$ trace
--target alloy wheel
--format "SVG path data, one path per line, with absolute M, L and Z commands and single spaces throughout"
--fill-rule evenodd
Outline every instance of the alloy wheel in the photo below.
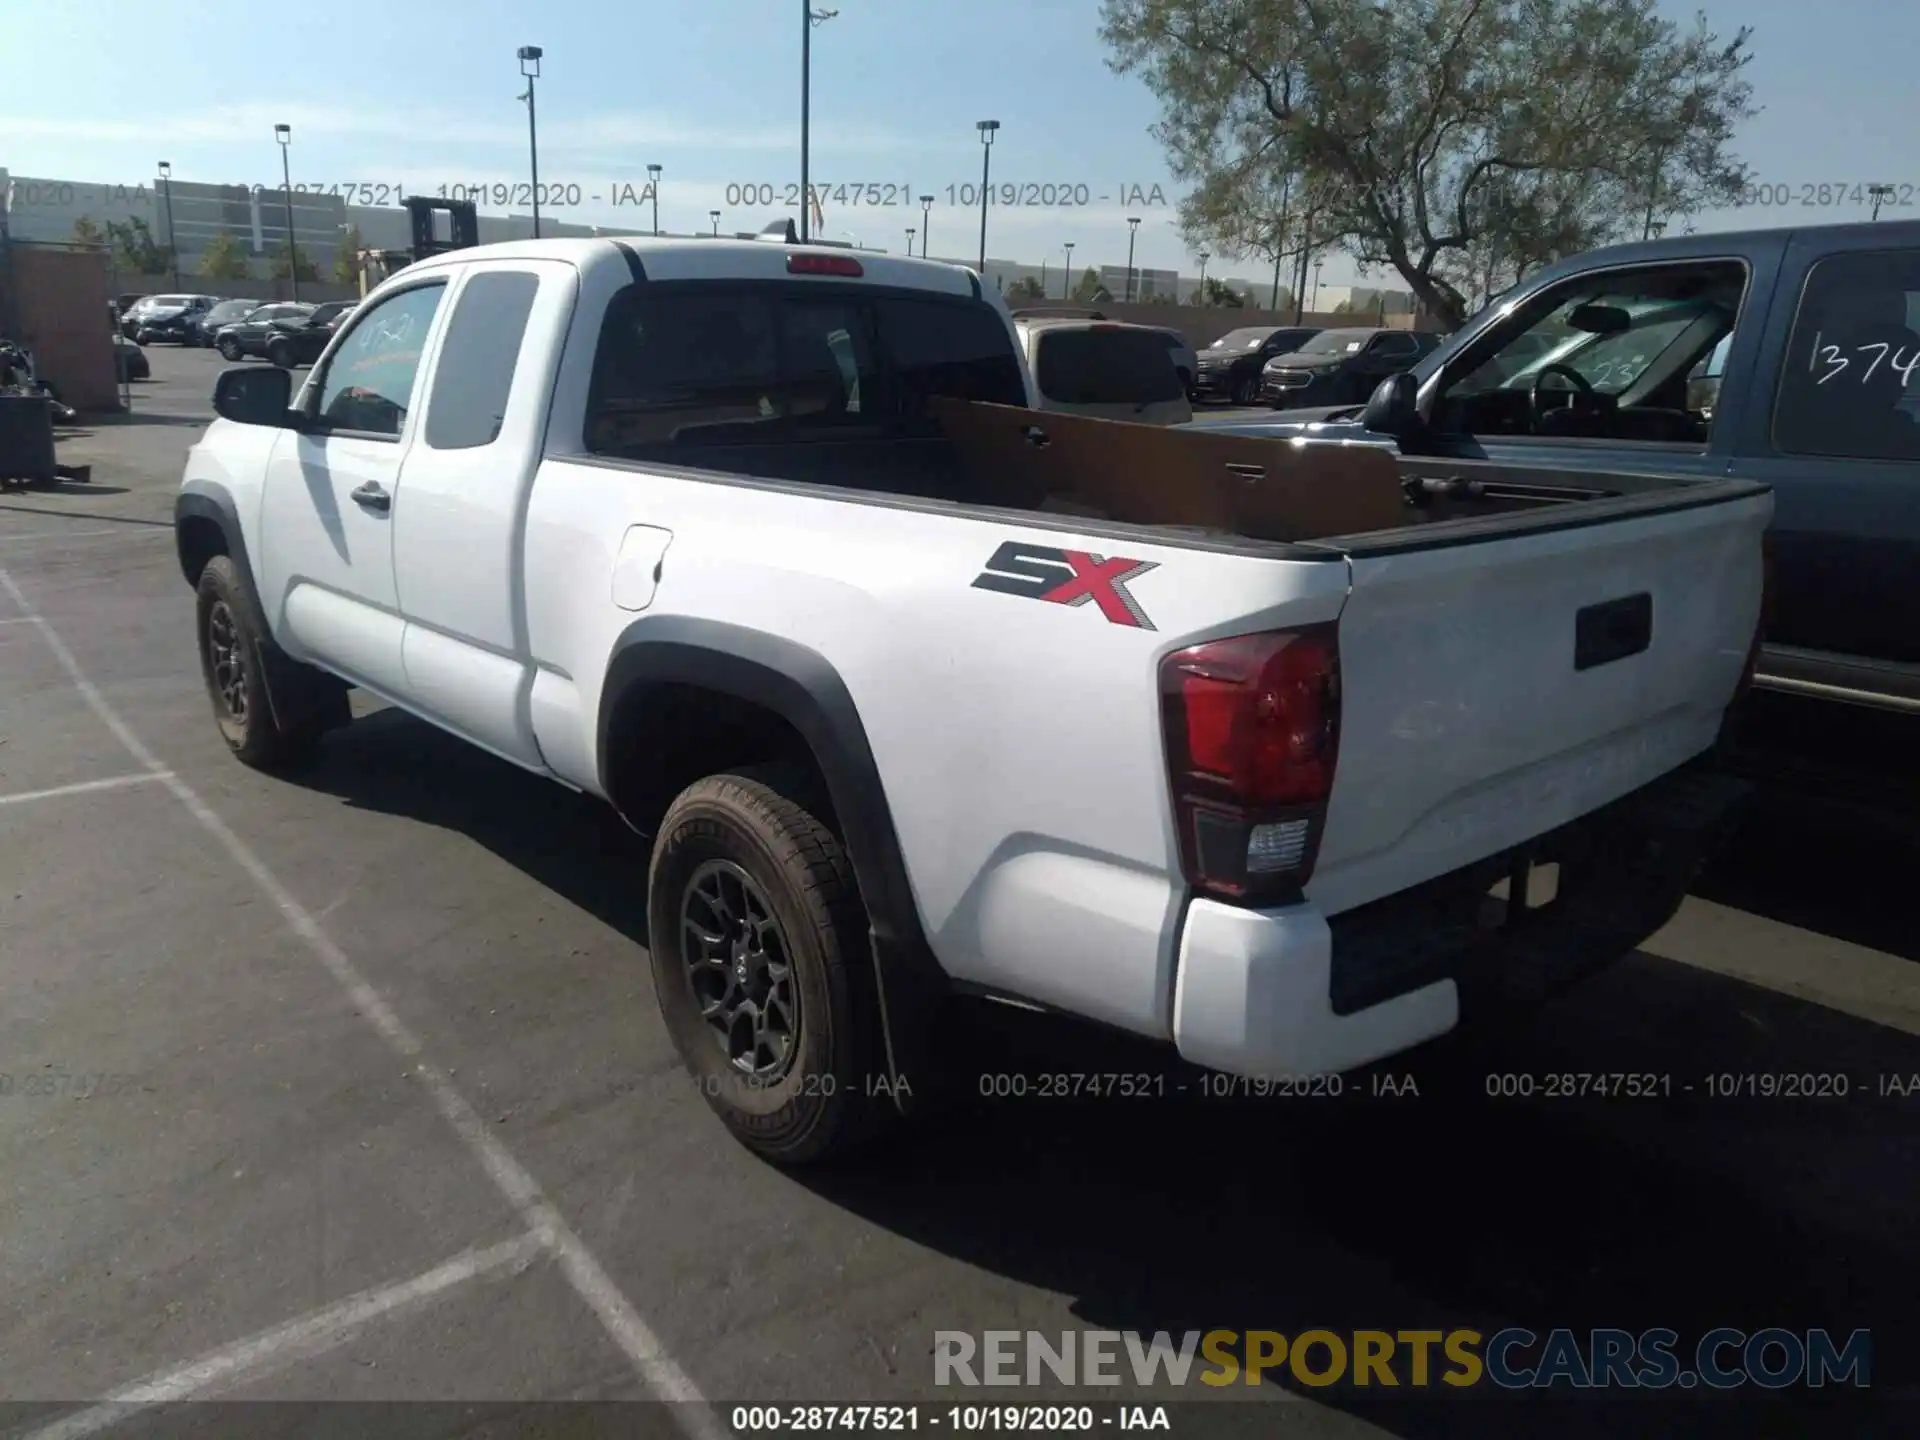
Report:
M 247 662 L 244 643 L 231 608 L 225 601 L 216 601 L 209 611 L 207 626 L 209 655 L 215 690 L 229 718 L 244 725 L 248 717 L 247 696 Z
M 798 1043 L 799 1001 L 789 944 L 764 892 L 742 867 L 730 861 L 712 859 L 699 866 L 686 884 L 680 909 L 681 951 L 686 977 L 702 1017 L 732 1070 L 757 1085 L 778 1081 L 792 1065 Z

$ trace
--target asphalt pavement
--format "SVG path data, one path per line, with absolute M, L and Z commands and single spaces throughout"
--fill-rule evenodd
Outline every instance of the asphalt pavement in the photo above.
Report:
M 683 1077 L 656 1011 L 642 945 L 644 850 L 595 807 L 395 712 L 370 706 L 296 782 L 252 773 L 226 755 L 210 719 L 169 522 L 183 455 L 205 422 L 218 356 L 155 347 L 131 414 L 61 436 L 61 459 L 93 465 L 94 483 L 0 495 L 0 1395 L 0 1426 L 127 1434 L 169 1401 L 433 1401 L 433 1433 L 470 1433 L 475 1414 L 534 1425 L 549 1401 L 672 1401 L 621 1412 L 629 1433 L 730 1434 L 736 1405 L 913 1403 L 1000 1402 L 1026 1394 L 935 1389 L 935 1331 L 1641 1327 L 1872 1330 L 1874 1400 L 1906 1404 L 1920 1378 L 1920 924 L 1914 921 L 1920 805 L 1910 728 L 1762 696 L 1732 759 L 1759 787 L 1746 821 L 1672 924 L 1639 952 L 1513 1032 L 1444 1042 L 1354 1082 L 1338 1099 L 983 1099 L 897 1150 L 836 1172 L 787 1176 L 732 1145 Z M 1775 1428 L 1728 1404 L 1675 1412 L 1620 1396 L 1542 1411 L 1508 1397 L 1310 1386 L 1278 1373 L 1207 1407 L 1278 1435 L 1448 1437 L 1885 1433 L 1858 1394 L 1770 1397 Z M 981 1073 L 1186 1073 L 1156 1049 L 1051 1018 L 994 1008 L 967 1018 Z M 1500 1097 L 1497 1077 L 1624 1072 L 1670 1077 L 1667 1093 L 1636 1098 Z M 297 1407 L 246 1412 L 248 1433 L 298 1430 Z M 1777 1075 L 1830 1076 L 1814 1098 L 1761 1093 Z M 1214 1434 L 1215 1419 L 1179 1410 L 1175 1433 Z

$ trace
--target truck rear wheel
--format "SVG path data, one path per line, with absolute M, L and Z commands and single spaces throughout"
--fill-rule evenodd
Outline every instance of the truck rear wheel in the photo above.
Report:
M 297 718 L 277 718 L 267 692 L 262 641 L 249 618 L 252 608 L 243 581 L 229 556 L 219 555 L 208 561 L 197 586 L 197 628 L 203 672 L 218 727 L 229 749 L 245 764 L 261 770 L 287 769 L 312 758 L 325 725 L 319 710 L 302 707 Z
M 864 911 L 845 850 L 810 798 L 805 773 L 783 766 L 705 777 L 678 795 L 660 825 L 649 876 L 650 961 L 661 1010 L 676 1047 L 703 1098 L 738 1140 L 774 1164 L 795 1165 L 839 1157 L 873 1138 L 894 1110 L 884 1085 L 883 1048 Z

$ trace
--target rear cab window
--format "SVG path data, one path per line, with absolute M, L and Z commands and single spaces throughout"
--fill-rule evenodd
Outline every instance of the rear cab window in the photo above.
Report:
M 998 312 L 980 302 L 831 284 L 649 282 L 623 291 L 610 305 L 598 344 L 587 410 L 585 444 L 594 453 L 637 459 L 704 445 L 749 445 L 933 431 L 925 401 L 941 395 L 1024 407 L 1027 397 L 1012 337 Z
M 1776 398 L 1772 430 L 1775 449 L 1785 454 L 1907 462 L 1920 461 L 1920 249 L 1842 253 L 1820 259 L 1810 268 L 1796 312 Z
M 1153 404 L 1179 400 L 1185 396 L 1165 338 L 1152 330 L 1093 327 L 1048 328 L 1034 336 L 1035 382 L 1042 395 L 1055 403 L 1072 405 Z
M 539 276 L 526 271 L 482 270 L 468 276 L 449 319 L 436 364 L 424 424 L 424 444 L 435 450 L 478 448 L 494 443 L 503 425 L 520 352 L 539 287 Z

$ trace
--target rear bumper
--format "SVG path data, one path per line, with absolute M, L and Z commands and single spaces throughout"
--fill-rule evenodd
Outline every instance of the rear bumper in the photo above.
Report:
M 1523 846 L 1328 920 L 1311 903 L 1264 913 L 1196 899 L 1189 908 L 1179 950 L 1173 1031 L 1179 1053 L 1198 1064 L 1237 1074 L 1273 1077 L 1349 1070 L 1430 1040 L 1476 1014 L 1545 998 L 1623 956 L 1668 921 L 1747 790 L 1744 783 L 1689 766 Z M 1558 888 L 1550 902 L 1522 909 L 1488 893 L 1499 882 L 1528 868 L 1558 865 Z

